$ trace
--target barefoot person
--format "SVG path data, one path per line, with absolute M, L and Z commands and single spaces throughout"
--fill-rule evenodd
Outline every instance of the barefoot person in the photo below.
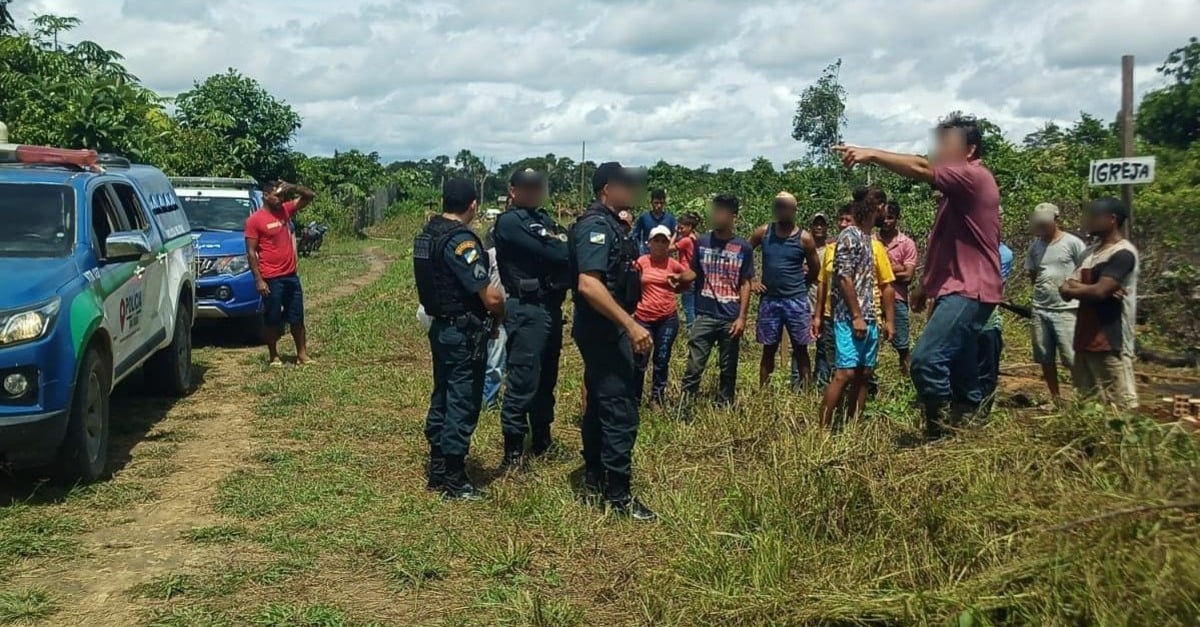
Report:
M 943 436 L 947 425 L 956 425 L 975 411 L 983 400 L 978 369 L 978 337 L 997 304 L 1003 299 L 999 256 L 1000 230 L 1000 193 L 993 174 L 981 163 L 983 148 L 982 128 L 975 118 L 955 113 L 940 122 L 934 132 L 936 143 L 933 159 L 853 146 L 836 146 L 845 166 L 876 164 L 899 175 L 932 185 L 941 195 L 929 240 L 922 286 L 909 295 L 910 310 L 920 314 L 930 302 L 933 310 L 911 357 L 911 373 L 918 396 L 924 406 L 926 436 L 931 440 Z
M 815 284 L 820 268 L 814 238 L 797 224 L 797 200 L 789 192 L 780 192 L 773 201 L 774 222 L 758 227 L 749 239 L 751 247 L 762 249 L 762 279 L 753 283 L 753 291 L 761 296 L 756 329 L 756 340 L 763 346 L 760 364 L 760 385 L 766 386 L 775 368 L 778 350 L 786 330 L 793 352 L 797 370 L 792 386 L 798 388 L 808 384 L 811 377 L 811 367 L 808 354 L 813 314 L 808 296 L 809 287 Z
M 258 292 L 263 298 L 264 314 L 264 340 L 269 350 L 269 362 L 272 367 L 282 365 L 278 351 L 278 343 L 285 325 L 289 325 L 297 350 L 297 362 L 303 365 L 311 362 L 307 350 L 302 287 L 297 272 L 297 258 L 295 244 L 289 225 L 295 215 L 311 203 L 316 195 L 309 188 L 288 183 L 271 181 L 263 186 L 263 206 L 246 220 L 244 232 L 249 266 L 255 278 Z

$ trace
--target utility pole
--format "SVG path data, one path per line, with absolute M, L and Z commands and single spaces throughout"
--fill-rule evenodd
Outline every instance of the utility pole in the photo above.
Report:
M 1134 55 L 1123 55 L 1122 60 L 1122 87 L 1121 122 L 1121 154 L 1123 158 L 1129 158 L 1134 156 L 1135 145 L 1134 112 L 1134 86 L 1133 82 L 1134 64 Z M 1129 184 L 1122 184 L 1122 199 L 1129 212 L 1129 217 L 1125 225 L 1124 234 L 1127 238 L 1131 235 L 1134 216 L 1133 205 L 1133 186 Z
M 580 198 L 579 205 L 581 209 L 585 204 L 588 201 L 585 189 L 586 171 L 586 140 L 582 144 L 582 148 L 580 166 Z

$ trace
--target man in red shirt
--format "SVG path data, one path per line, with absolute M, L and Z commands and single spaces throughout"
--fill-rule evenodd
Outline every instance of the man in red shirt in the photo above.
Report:
M 981 126 L 976 119 L 956 112 L 940 122 L 934 132 L 936 143 L 933 159 L 850 146 L 835 147 L 846 165 L 877 164 L 904 177 L 931 184 L 940 194 L 935 220 L 929 238 L 922 284 L 908 295 L 911 311 L 921 313 L 930 301 L 933 305 L 930 318 L 911 355 L 911 373 L 918 396 L 925 406 L 925 435 L 932 440 L 942 436 L 946 425 L 957 426 L 980 406 L 984 392 L 978 374 L 978 339 L 995 306 L 1002 300 L 1003 288 L 999 255 L 1000 231 L 1000 193 L 993 174 L 981 164 L 983 142 Z
M 248 262 L 256 280 L 257 289 L 264 301 L 264 340 L 268 347 L 271 367 L 282 365 L 277 345 L 285 324 L 289 325 L 297 348 L 297 360 L 300 365 L 311 363 L 307 350 L 303 310 L 303 294 L 297 271 L 297 260 L 295 244 L 289 225 L 296 214 L 311 203 L 315 196 L 314 192 L 306 187 L 272 181 L 263 186 L 264 206 L 246 220 L 245 233 Z

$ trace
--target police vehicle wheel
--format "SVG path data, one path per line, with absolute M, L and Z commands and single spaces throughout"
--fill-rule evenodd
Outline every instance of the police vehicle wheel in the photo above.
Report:
M 103 477 L 107 466 L 109 431 L 109 397 L 111 386 L 111 374 L 106 362 L 94 348 L 90 348 L 85 354 L 75 386 L 66 433 L 57 460 L 57 473 L 60 479 L 67 482 L 91 483 Z
M 190 390 L 192 365 L 191 324 L 190 312 L 181 304 L 177 314 L 174 334 L 171 344 L 154 355 L 145 365 L 146 378 L 153 393 L 169 396 L 184 396 Z

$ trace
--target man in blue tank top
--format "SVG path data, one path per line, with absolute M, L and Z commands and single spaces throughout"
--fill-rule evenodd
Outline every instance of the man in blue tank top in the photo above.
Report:
M 789 192 L 780 192 L 775 198 L 773 208 L 774 222 L 757 228 L 750 238 L 751 246 L 762 249 L 762 280 L 753 284 L 753 291 L 761 296 L 756 329 L 756 339 L 763 347 L 760 365 L 760 385 L 766 385 L 775 368 L 776 357 L 785 329 L 790 340 L 798 368 L 799 381 L 793 381 L 794 386 L 808 383 L 811 371 L 807 348 L 811 341 L 812 308 L 808 295 L 808 286 L 815 283 L 820 267 L 814 238 L 797 224 L 797 200 Z

